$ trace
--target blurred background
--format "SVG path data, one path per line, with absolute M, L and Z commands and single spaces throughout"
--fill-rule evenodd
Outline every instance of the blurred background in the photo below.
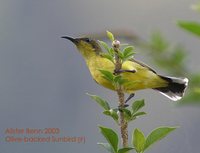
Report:
M 117 103 L 113 102 L 117 100 L 115 93 L 97 85 L 91 77 L 82 57 L 80 55 L 74 45 L 70 42 L 60 38 L 61 36 L 65 35 L 77 37 L 85 35 L 89 35 L 97 39 L 105 39 L 106 33 L 106 29 L 114 33 L 120 40 L 129 43 L 137 48 L 135 58 L 141 60 L 150 65 L 160 73 L 165 75 L 186 76 L 193 80 L 187 91 L 186 98 L 178 102 L 173 102 L 155 91 L 150 90 L 140 91 L 136 94 L 135 99 L 145 99 L 146 103 L 145 110 L 148 114 L 147 116 L 139 119 L 129 126 L 130 135 L 134 128 L 139 128 L 144 131 L 146 135 L 155 128 L 159 126 L 179 126 L 181 127 L 150 149 L 149 153 L 161 152 L 164 153 L 197 153 L 200 149 L 200 125 L 199 90 L 200 78 L 198 74 L 199 68 L 199 46 L 200 48 L 199 38 L 182 30 L 177 24 L 177 20 L 189 20 L 198 21 L 200 17 L 199 13 L 191 9 L 191 5 L 198 2 L 195 0 L 170 0 L 166 1 L 162 0 L 83 0 L 79 1 L 75 0 L 42 0 L 38 1 L 28 0 L 0 0 L 0 126 L 0 152 L 5 153 L 21 153 L 26 152 L 33 153 L 37 152 L 42 153 L 46 152 L 51 153 L 79 153 L 94 152 L 98 153 L 107 152 L 95 143 L 99 142 L 105 142 L 97 127 L 98 124 L 110 127 L 117 128 L 114 122 L 109 118 L 102 115 L 102 110 L 84 93 L 96 94 L 109 100 L 113 101 L 112 106 L 117 108 Z M 38 129 L 47 128 L 60 128 L 61 132 L 59 136 L 85 136 L 85 144 L 71 143 L 10 143 L 5 141 L 5 132 L 6 128 L 34 128 Z

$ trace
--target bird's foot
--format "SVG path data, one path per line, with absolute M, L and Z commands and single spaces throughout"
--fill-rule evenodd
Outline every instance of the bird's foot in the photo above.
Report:
M 133 93 L 129 95 L 129 96 L 125 101 L 126 104 L 130 99 L 134 97 L 136 95 Z
M 122 70 L 114 70 L 114 73 L 112 74 L 116 75 L 126 72 L 135 73 L 137 71 L 133 70 L 124 70 L 120 69 Z
M 121 113 L 125 107 L 126 108 L 130 105 L 126 104 L 123 106 L 118 106 L 118 109 Z

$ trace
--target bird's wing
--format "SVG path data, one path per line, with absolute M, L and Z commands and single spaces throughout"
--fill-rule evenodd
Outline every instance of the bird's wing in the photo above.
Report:
M 134 62 L 148 69 L 156 74 L 157 74 L 155 70 L 154 70 L 149 66 L 142 62 L 134 59 L 132 58 L 130 61 Z

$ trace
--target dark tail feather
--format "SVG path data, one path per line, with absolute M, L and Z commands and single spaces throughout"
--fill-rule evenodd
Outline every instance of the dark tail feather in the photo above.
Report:
M 188 84 L 188 79 L 186 78 L 182 78 L 168 77 L 160 76 L 160 77 L 168 82 L 168 86 L 167 87 L 155 88 L 155 90 L 157 90 L 162 94 L 170 99 L 174 101 L 180 100 L 183 96 L 186 88 Z

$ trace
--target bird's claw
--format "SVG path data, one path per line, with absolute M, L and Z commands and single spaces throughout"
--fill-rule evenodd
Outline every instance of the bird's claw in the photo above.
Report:
M 114 70 L 114 74 L 113 72 L 114 75 L 118 75 L 118 74 L 126 72 L 135 73 L 137 71 L 133 70 Z

